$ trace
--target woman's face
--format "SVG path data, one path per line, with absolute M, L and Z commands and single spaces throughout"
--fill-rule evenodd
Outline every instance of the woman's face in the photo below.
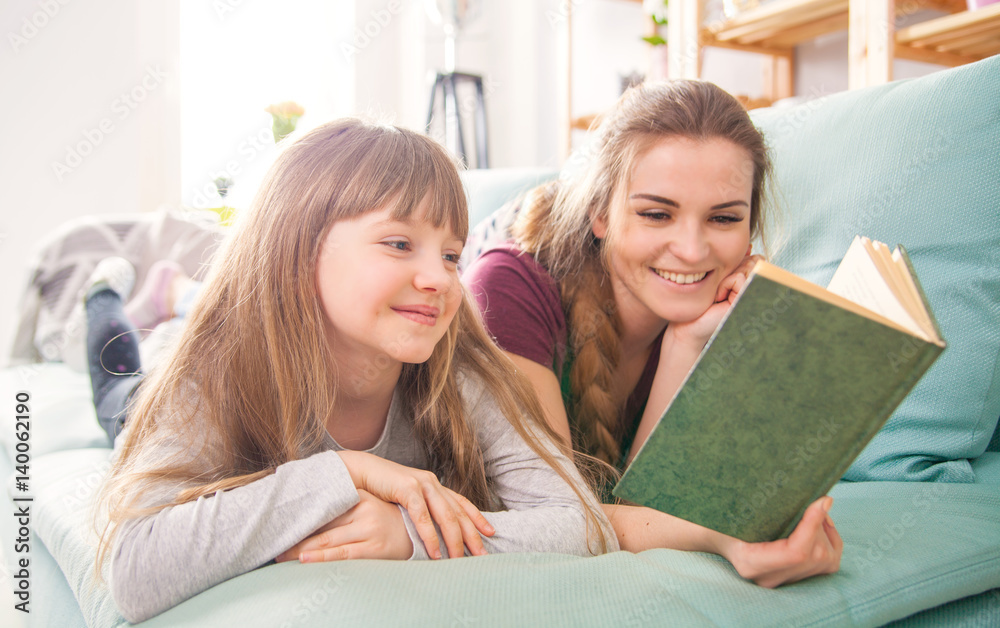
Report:
M 447 227 L 439 228 L 423 219 L 431 194 L 427 196 L 406 222 L 390 219 L 390 207 L 372 211 L 356 218 L 335 222 L 322 245 L 317 264 L 317 286 L 336 362 L 345 367 L 384 372 L 390 364 L 425 362 L 444 335 L 459 307 L 462 295 L 457 272 L 457 264 L 464 243 Z
M 660 140 L 637 158 L 622 204 L 615 202 L 610 209 L 613 227 L 603 218 L 594 218 L 593 231 L 598 238 L 605 238 L 610 228 L 616 229 L 610 252 L 612 283 L 622 321 L 651 325 L 666 322 L 689 322 L 701 316 L 713 303 L 719 283 L 740 264 L 750 250 L 750 208 L 753 180 L 753 164 L 748 152 L 725 139 L 696 140 L 676 137 Z

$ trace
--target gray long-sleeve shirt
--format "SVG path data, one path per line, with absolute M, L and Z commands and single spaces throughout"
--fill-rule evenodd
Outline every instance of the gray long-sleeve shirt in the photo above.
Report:
M 279 466 L 275 473 L 252 483 L 125 522 L 118 531 L 111 558 L 111 590 L 123 617 L 132 622 L 143 621 L 217 584 L 265 564 L 359 502 L 358 492 L 337 451 L 342 448 L 328 434 L 322 452 Z M 484 453 L 484 461 L 496 495 L 506 510 L 484 514 L 496 531 L 492 537 L 482 537 L 488 553 L 544 551 L 583 555 L 590 553 L 583 506 L 571 488 L 525 444 L 480 383 L 467 378 L 462 382 L 464 400 Z M 412 432 L 412 421 L 404 415 L 398 395 L 394 395 L 381 439 L 367 452 L 413 468 L 428 469 L 427 458 Z M 164 483 L 141 497 L 143 507 L 171 502 L 178 486 Z M 167 437 L 146 453 L 150 459 L 178 454 L 188 439 Z M 428 555 L 405 509 L 402 515 L 415 550 L 411 559 L 426 559 Z M 573 464 L 553 447 L 549 448 L 560 464 L 583 487 Z M 616 537 L 606 518 L 601 521 L 608 549 L 618 549 Z M 600 506 L 585 488 L 581 490 L 600 515 Z M 197 454 L 199 461 L 211 455 L 212 447 L 203 447 Z

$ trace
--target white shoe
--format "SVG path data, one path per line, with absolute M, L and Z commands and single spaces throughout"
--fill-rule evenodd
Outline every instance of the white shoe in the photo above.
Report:
M 68 318 L 62 334 L 62 361 L 73 370 L 84 373 L 89 372 L 86 352 L 87 322 L 85 305 L 88 298 L 101 290 L 110 288 L 120 295 L 123 302 L 130 296 L 135 282 L 135 269 L 129 261 L 120 257 L 110 257 L 102 260 L 93 271 L 81 290 L 78 300 Z

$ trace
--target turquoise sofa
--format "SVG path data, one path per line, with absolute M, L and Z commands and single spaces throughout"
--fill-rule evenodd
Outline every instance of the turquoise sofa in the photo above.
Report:
M 831 493 L 835 499 L 832 515 L 846 544 L 840 572 L 769 591 L 742 580 L 727 562 L 713 555 L 662 550 L 584 558 L 547 554 L 511 554 L 428 563 L 360 561 L 342 563 L 270 565 L 223 583 L 145 623 L 150 626 L 399 626 L 879 626 L 1000 626 L 1000 270 L 1000 57 L 921 78 L 827 97 L 792 108 L 759 111 L 753 114 L 773 148 L 786 243 L 774 261 L 813 281 L 825 284 L 855 233 L 907 246 L 949 347 Z M 20 526 L 11 516 L 0 517 L 0 529 L 8 572 L 18 584 L 16 558 L 30 557 L 28 626 L 111 626 L 123 623 L 104 587 L 92 581 L 93 540 L 86 507 L 107 466 L 109 452 L 93 417 L 86 378 L 60 364 L 24 364 L 0 371 L 0 397 L 11 410 L 18 390 L 31 397 L 31 528 L 28 553 L 13 553 Z M 530 170 L 466 172 L 474 220 L 485 226 L 498 217 L 493 211 L 516 191 L 555 173 Z M 3 422 L 0 472 L 7 478 L 14 467 L 13 417 L 8 413 Z M 27 495 L 8 482 L 8 498 Z

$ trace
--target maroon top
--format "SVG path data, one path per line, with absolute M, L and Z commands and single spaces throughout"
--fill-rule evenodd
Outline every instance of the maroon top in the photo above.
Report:
M 564 372 L 568 334 L 565 313 L 562 308 L 559 287 L 548 271 L 530 255 L 526 254 L 512 241 L 486 250 L 463 272 L 462 280 L 472 294 L 482 314 L 485 325 L 501 349 L 550 367 L 560 380 L 565 396 L 566 388 Z M 643 372 L 626 405 L 624 416 L 633 418 L 625 428 L 623 453 L 628 450 L 649 395 L 659 358 L 662 334 L 655 342 Z

